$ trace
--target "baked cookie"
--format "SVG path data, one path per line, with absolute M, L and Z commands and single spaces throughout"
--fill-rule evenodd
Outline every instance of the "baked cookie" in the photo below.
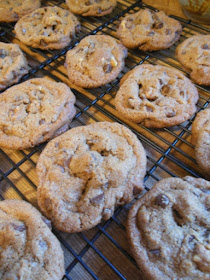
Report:
M 195 146 L 195 152 L 196 160 L 201 168 L 206 178 L 210 179 L 210 108 L 199 112 L 196 117 L 192 125 L 192 142 Z
M 65 65 L 67 69 L 67 73 L 70 81 L 74 84 L 81 87 L 86 88 L 95 88 L 106 84 L 114 80 L 119 74 L 124 67 L 125 59 L 127 56 L 127 49 L 119 42 L 112 37 L 107 35 L 90 35 L 81 40 L 79 44 L 75 47 L 67 52 Z
M 73 0 L 66 0 L 66 3 L 68 7 L 71 11 L 72 13 L 84 16 L 99 16 L 97 17 L 103 16 L 107 14 L 111 13 L 117 4 L 117 1 L 115 0 L 79 0 L 81 1 Z
M 195 280 L 199 279 L 206 280 L 210 280 L 210 241 L 209 237 L 210 225 L 210 182 L 203 179 L 198 179 L 188 176 L 182 179 L 178 178 L 172 178 L 164 179 L 159 182 L 145 195 L 135 203 L 129 212 L 127 226 L 128 237 L 132 252 L 137 263 L 146 279 L 153 280 L 158 280 L 162 279 L 166 280 L 177 279 Z
M 21 78 L 21 77 L 29 72 L 29 69 L 27 61 L 24 55 L 21 50 L 17 44 L 11 44 L 0 42 L 0 90 L 2 90 L 11 85 L 18 82 Z
M 116 109 L 118 110 L 123 117 L 136 123 L 141 123 L 147 127 L 153 127 L 160 128 L 177 125 L 189 119 L 196 111 L 196 103 L 198 99 L 198 93 L 196 88 L 181 72 L 171 68 L 162 66 L 145 64 L 135 68 L 126 74 L 123 78 L 119 89 L 116 95 L 115 102 Z
M 113 214 L 116 206 L 125 204 L 129 202 L 139 193 L 143 190 L 143 180 L 146 170 L 146 156 L 145 151 L 142 145 L 135 135 L 127 128 L 117 123 L 104 122 L 100 122 L 85 126 L 73 128 L 64 134 L 49 142 L 41 154 L 38 161 L 37 170 L 39 181 L 37 196 L 39 206 L 45 215 L 50 218 L 55 227 L 66 232 L 78 232 L 89 229 L 95 226 L 103 220 L 108 220 Z
M 182 65 L 189 73 L 190 74 L 190 78 L 198 84 L 205 85 L 210 85 L 210 35 L 196 35 L 187 39 L 179 45 L 178 46 L 176 50 L 176 54 L 179 61 Z
M 0 22 L 14 22 L 18 21 L 21 17 L 37 9 L 41 6 L 41 4 L 40 0 L 1 0 L 0 3 Z
M 168 48 L 174 44 L 179 38 L 182 31 L 182 27 L 180 23 L 176 20 L 167 16 L 163 11 L 155 12 L 151 10 L 147 9 L 141 9 L 139 12 L 132 14 L 127 15 L 121 22 L 117 30 L 117 34 L 120 39 L 125 46 L 129 48 L 138 48 L 144 51 L 154 51 Z
M 63 83 L 57 83 L 47 79 L 48 78 L 35 78 L 10 88 L 0 95 L 0 147 L 11 149 L 22 149 L 32 147 L 59 135 L 67 130 L 76 112 L 74 105 L 75 101 L 75 97 L 67 85 Z
M 55 6 L 53 7 L 43 7 L 38 9 L 31 13 L 24 16 L 16 23 L 15 27 L 16 37 L 22 42 L 27 45 L 35 48 L 39 48 L 44 50 L 53 49 L 60 49 L 68 45 L 71 41 L 71 40 L 80 29 L 80 24 L 76 17 L 69 11 Z
M 64 274 L 64 256 L 59 242 L 48 227 L 49 221 L 45 218 L 30 204 L 21 200 L 5 200 L 0 202 L 0 250 L 1 254 L 0 263 L 0 280 L 17 279 L 46 280 L 56 280 L 61 279 Z

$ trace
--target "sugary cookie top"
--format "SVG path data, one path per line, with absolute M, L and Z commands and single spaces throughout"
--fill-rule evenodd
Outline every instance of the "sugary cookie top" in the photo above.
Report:
M 73 128 L 59 137 L 51 141 L 46 147 L 40 156 L 37 166 L 37 170 L 39 179 L 38 196 L 38 203 L 41 209 L 57 228 L 63 231 L 72 232 L 77 232 L 91 228 L 98 224 L 102 219 L 108 220 L 113 214 L 115 206 L 127 203 L 132 200 L 137 193 L 141 192 L 143 188 L 142 184 L 146 166 L 146 157 L 144 149 L 137 137 L 128 128 L 116 123 L 102 122 L 80 127 Z
M 194 280 L 201 279 L 205 280 L 210 279 L 210 239 L 209 235 L 210 231 L 210 182 L 204 180 L 191 177 L 186 177 L 182 179 L 174 178 L 163 179 L 159 182 L 144 196 L 134 204 L 129 213 L 128 220 L 128 233 L 135 259 L 146 276 L 150 279 L 177 279 Z

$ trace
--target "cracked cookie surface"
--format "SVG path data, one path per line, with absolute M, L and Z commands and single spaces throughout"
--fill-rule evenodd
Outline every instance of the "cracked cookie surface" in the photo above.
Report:
M 196 35 L 187 39 L 179 45 L 178 46 L 176 50 L 176 54 L 178 59 L 182 65 L 186 70 L 190 72 L 190 78 L 197 83 L 203 85 L 210 85 L 210 35 Z
M 70 81 L 74 84 L 81 87 L 88 88 L 92 88 L 107 84 L 116 78 L 124 67 L 124 61 L 127 55 L 127 49 L 119 42 L 110 36 L 106 35 L 90 35 L 81 40 L 81 42 L 73 49 L 68 51 L 66 57 L 66 63 L 67 73 Z
M 196 88 L 181 72 L 171 68 L 157 65 L 156 66 L 145 64 L 146 65 L 141 65 L 128 72 L 121 80 L 120 87 L 115 98 L 115 106 L 122 116 L 136 123 L 141 123 L 147 127 L 155 127 L 159 128 L 177 125 L 189 119 L 196 111 L 196 103 L 198 99 L 198 93 Z
M 143 180 L 146 170 L 146 156 L 145 151 L 142 145 L 135 135 L 127 128 L 117 123 L 100 122 L 85 126 L 73 128 L 64 134 L 49 142 L 41 154 L 37 166 L 37 171 L 39 182 L 37 196 L 39 207 L 58 229 L 67 232 L 78 232 L 89 229 L 95 226 L 103 220 L 108 220 L 113 214 L 116 206 L 125 204 L 129 202 L 139 193 L 143 190 Z
M 68 86 L 63 83 L 57 83 L 45 78 L 35 78 L 14 86 L 3 92 L 0 96 L 0 147 L 11 149 L 20 149 L 32 147 L 63 133 L 67 130 L 76 112 L 74 105 L 75 101 L 75 97 Z
M 176 279 L 195 280 L 200 279 L 205 280 L 210 279 L 210 240 L 209 236 L 210 228 L 210 182 L 203 179 L 198 179 L 188 176 L 182 179 L 178 178 L 170 178 L 159 181 L 151 190 L 135 203 L 129 212 L 127 224 L 127 231 L 131 249 L 135 259 L 146 279 L 154 280 L 165 279 L 163 280 Z
M 210 108 L 208 108 L 204 110 L 199 112 L 196 117 L 192 125 L 192 142 L 195 146 L 195 153 L 196 159 L 199 165 L 202 169 L 203 173 L 207 179 L 210 179 Z
M 28 73 L 29 69 L 27 61 L 24 55 L 21 50 L 17 44 L 11 44 L 0 42 L 0 90 L 2 90 L 11 85 L 18 82 L 21 78 L 24 75 Z
M 103 16 L 112 12 L 112 11 L 115 7 L 117 5 L 117 1 L 115 0 L 79 0 L 81 1 L 73 0 L 66 0 L 66 3 L 72 13 L 78 14 L 84 16 Z
M 80 29 L 80 24 L 76 17 L 69 11 L 55 6 L 53 7 L 43 7 L 38 9 L 31 13 L 24 16 L 16 23 L 15 28 L 16 35 L 18 39 L 22 42 L 27 45 L 35 48 L 39 48 L 44 50 L 53 49 L 60 49 L 68 45 L 71 41 L 71 40 Z
M 41 4 L 40 0 L 1 0 L 0 3 L 0 22 L 14 22 L 18 21 L 21 17 L 37 9 L 41 6 Z
M 138 48 L 144 51 L 154 51 L 168 48 L 174 44 L 179 38 L 182 31 L 182 27 L 180 23 L 176 20 L 169 17 L 163 12 L 155 12 L 148 9 L 141 9 L 139 12 L 132 14 L 127 15 L 121 22 L 117 30 L 117 34 L 120 39 L 125 46 L 129 48 Z
M 47 280 L 60 280 L 64 274 L 64 256 L 59 242 L 48 227 L 50 221 L 45 218 L 30 204 L 21 200 L 5 200 L 0 202 L 0 276 L 1 280 L 16 279 Z

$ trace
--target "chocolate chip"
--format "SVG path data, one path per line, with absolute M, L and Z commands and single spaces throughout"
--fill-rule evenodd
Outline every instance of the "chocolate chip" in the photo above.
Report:
M 146 98 L 150 101 L 154 101 L 157 100 L 158 96 L 152 96 L 154 97 L 150 97 Z
M 102 194 L 96 196 L 90 199 L 90 203 L 96 206 L 100 204 L 104 197 L 104 196 L 103 192 Z
M 148 251 L 154 255 L 159 256 L 160 256 L 160 249 L 155 249 L 154 250 L 150 250 Z
M 210 194 L 210 190 L 208 189 L 201 189 L 203 193 Z
M 185 95 L 183 91 L 180 91 L 180 96 L 184 97 Z
M 133 195 L 138 195 L 141 191 L 141 190 L 135 187 L 133 189 Z
M 153 31 L 150 32 L 146 35 L 151 36 L 152 36 L 156 33 Z
M 163 85 L 163 83 L 162 79 L 159 79 L 160 86 L 161 85 Z
M 52 229 L 51 221 L 46 218 L 46 217 L 43 216 L 41 217 L 44 223 L 51 229 Z
M 99 7 L 98 12 L 100 15 L 102 12 L 102 11 Z
M 13 18 L 18 19 L 19 19 L 19 18 L 18 14 L 14 12 L 12 15 Z
M 0 58 L 4 58 L 8 55 L 7 54 L 6 50 L 2 49 L 0 49 Z
M 170 201 L 169 198 L 164 194 L 162 193 L 158 195 L 155 200 L 155 204 L 156 204 L 162 207 L 163 208 L 164 208 L 168 205 Z
M 11 224 L 14 229 L 20 232 L 22 232 L 26 230 L 26 229 L 25 225 L 18 225 L 11 223 L 13 224 Z
M 165 33 L 167 34 L 165 35 L 170 35 L 172 32 L 170 29 L 166 29 Z
M 167 95 L 170 89 L 171 88 L 167 85 L 164 85 L 161 90 L 161 92 L 163 95 Z
M 147 112 L 153 112 L 153 108 L 149 106 L 146 105 L 145 107 Z
M 45 124 L 45 119 L 44 118 L 39 121 L 39 125 Z
M 176 114 L 177 113 L 173 110 L 170 110 L 172 111 L 168 111 L 166 114 L 166 117 L 170 118 L 175 116 Z
M 204 44 L 200 47 L 203 49 L 209 49 L 208 46 L 208 44 Z
M 42 38 L 40 41 L 40 45 L 43 46 L 47 46 L 47 44 Z
M 156 29 L 161 29 L 163 27 L 163 23 L 161 22 L 155 22 L 154 27 Z
M 113 69 L 111 64 L 105 64 L 103 68 L 104 72 L 106 73 L 110 73 L 112 70 Z

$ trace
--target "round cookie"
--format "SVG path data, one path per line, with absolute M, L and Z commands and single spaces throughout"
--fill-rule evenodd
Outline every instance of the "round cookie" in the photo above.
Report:
M 55 6 L 53 7 L 43 7 L 38 9 L 31 13 L 24 16 L 16 23 L 15 28 L 16 35 L 19 40 L 25 44 L 32 47 L 41 49 L 45 50 L 52 49 L 60 49 L 68 45 L 71 41 L 71 40 L 80 29 L 80 24 L 76 17 L 69 11 Z
M 146 279 L 153 280 L 158 280 L 162 279 L 166 280 L 177 279 L 195 280 L 199 279 L 206 280 L 210 279 L 210 257 L 209 259 L 210 247 L 209 233 L 210 227 L 210 217 L 209 213 L 210 205 L 210 182 L 203 179 L 198 179 L 188 176 L 182 179 L 178 178 L 170 178 L 159 181 L 153 188 L 134 204 L 128 214 L 127 229 L 128 238 L 133 255 L 139 267 Z
M 76 112 L 74 105 L 75 101 L 75 97 L 68 86 L 63 83 L 57 83 L 45 78 L 35 78 L 10 88 L 0 95 L 0 147 L 11 149 L 22 149 L 32 147 L 59 135 L 67 130 Z
M 180 23 L 176 20 L 167 16 L 163 11 L 155 12 L 151 10 L 147 9 L 142 9 L 136 13 L 127 15 L 121 22 L 117 30 L 117 34 L 120 39 L 125 46 L 129 48 L 138 48 L 144 51 L 154 51 L 168 48 L 174 44 L 179 38 L 182 31 L 182 27 Z
M 198 84 L 203 85 L 210 85 L 210 35 L 195 35 L 187 39 L 179 45 L 178 46 L 176 50 L 176 54 L 179 61 L 185 69 L 189 72 L 190 76 L 190 78 Z
M 201 168 L 202 168 L 202 171 L 207 179 L 210 179 L 210 108 L 208 108 L 198 113 L 192 125 L 192 142 L 195 146 L 195 152 L 196 160 Z
M 181 72 L 171 68 L 162 66 L 145 64 L 136 67 L 125 75 L 122 79 L 120 87 L 115 98 L 115 107 L 123 117 L 136 123 L 140 123 L 148 127 L 162 128 L 177 125 L 189 119 L 196 111 L 196 103 L 198 99 L 198 93 L 196 88 Z
M 0 3 L 0 22 L 16 22 L 20 18 L 26 14 L 27 14 L 37 9 L 41 6 L 41 4 L 40 0 L 1 0 Z
M 24 55 L 21 50 L 17 44 L 11 44 L 0 42 L 0 90 L 2 90 L 9 86 L 18 82 L 21 78 L 21 77 L 29 72 L 29 69 L 27 61 Z
M 81 87 L 86 88 L 95 88 L 106 84 L 114 80 L 120 73 L 124 66 L 124 61 L 127 56 L 127 49 L 119 42 L 112 37 L 107 35 L 90 35 L 81 40 L 79 44 L 75 47 L 67 52 L 65 65 L 67 69 L 67 73 L 70 81 L 74 84 Z
M 1 250 L 0 267 L 0 280 L 17 279 L 46 280 L 56 280 L 61 279 L 64 274 L 64 256 L 59 242 L 48 227 L 49 221 L 45 218 L 30 204 L 21 200 L 5 200 L 0 202 L 0 246 Z
M 117 4 L 117 1 L 115 0 L 79 0 L 81 1 L 73 0 L 66 0 L 66 3 L 68 7 L 71 11 L 72 13 L 84 16 L 99 16 L 97 17 L 103 16 L 107 14 L 111 13 Z
M 43 212 L 52 222 L 57 229 L 67 232 L 78 232 L 89 229 L 95 226 L 103 220 L 108 220 L 113 214 L 116 206 L 125 204 L 129 202 L 139 193 L 143 190 L 143 180 L 146 170 L 146 156 L 144 148 L 136 136 L 127 128 L 117 123 L 101 122 L 85 126 L 73 128 L 64 134 L 49 142 L 41 154 L 38 161 L 37 170 L 39 181 L 37 196 L 39 206 Z

